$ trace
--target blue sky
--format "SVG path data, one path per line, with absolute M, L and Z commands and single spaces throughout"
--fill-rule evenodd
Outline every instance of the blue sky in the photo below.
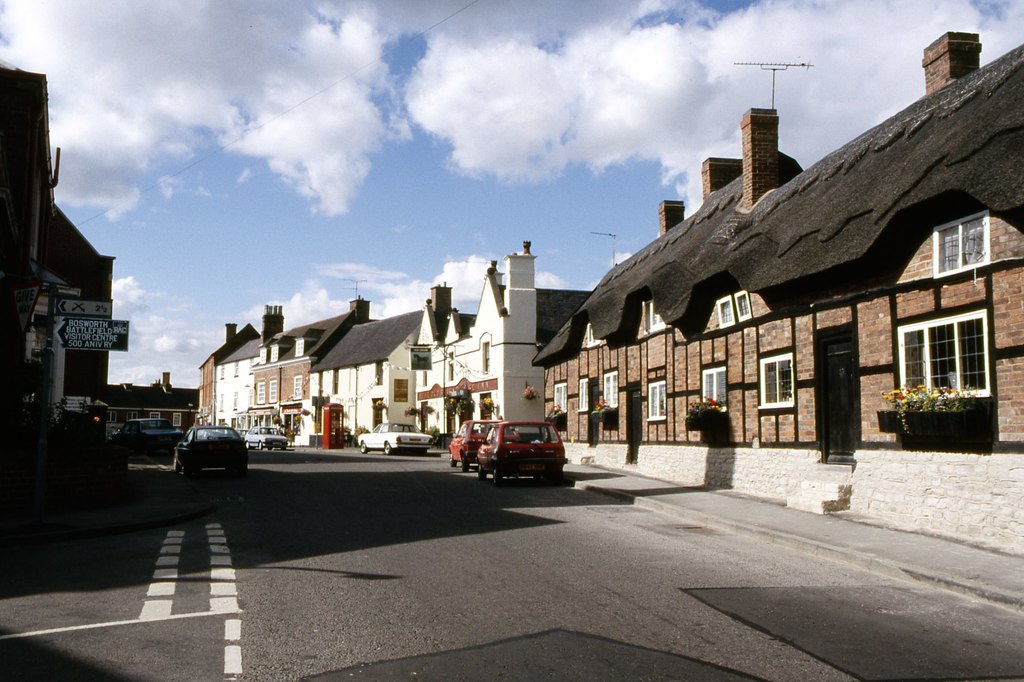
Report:
M 0 5 L 0 61 L 49 76 L 51 145 L 63 149 L 56 201 L 101 253 L 115 257 L 115 316 L 132 322 L 131 351 L 111 354 L 110 381 L 152 382 L 168 370 L 177 386 L 196 386 L 199 364 L 222 342 L 225 322 L 259 325 L 264 304 L 283 304 L 287 327 L 334 315 L 359 291 L 377 318 L 419 309 L 433 284 L 447 281 L 461 310 L 475 311 L 486 265 L 532 241 L 540 286 L 590 289 L 609 268 L 614 247 L 620 261 L 656 237 L 658 202 L 683 198 L 690 214 L 700 206 L 700 163 L 707 156 L 739 156 L 739 120 L 745 110 L 770 104 L 770 74 L 736 61 L 809 62 L 815 66 L 778 74 L 776 97 L 782 149 L 806 166 L 923 95 L 922 49 L 949 29 L 981 33 L 983 64 L 1024 42 L 1024 0 L 970 0 L 706 2 L 683 0 L 500 1 L 496 0 L 261 1 L 5 0 Z

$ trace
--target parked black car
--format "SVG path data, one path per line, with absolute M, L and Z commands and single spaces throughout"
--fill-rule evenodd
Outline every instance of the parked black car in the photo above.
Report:
M 224 426 L 192 426 L 181 441 L 175 446 L 173 466 L 175 472 L 193 475 L 203 469 L 220 468 L 232 470 L 241 475 L 247 474 L 249 455 L 245 440 L 235 429 Z
M 122 446 L 137 452 L 154 452 L 162 449 L 170 452 L 182 437 L 182 431 L 172 425 L 169 420 L 161 418 L 145 418 L 143 419 L 132 419 L 125 422 L 119 430 L 111 434 L 110 440 L 113 444 Z

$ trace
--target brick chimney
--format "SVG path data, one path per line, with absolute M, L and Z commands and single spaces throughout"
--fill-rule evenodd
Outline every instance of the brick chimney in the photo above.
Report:
M 664 200 L 659 205 L 659 236 L 664 235 L 668 230 L 682 222 L 685 217 L 685 205 L 683 201 L 675 200 Z
M 767 192 L 778 187 L 779 183 L 778 150 L 778 115 L 775 109 L 751 109 L 742 117 L 741 126 L 743 166 L 743 196 L 739 207 L 748 210 Z
M 225 323 L 225 342 L 229 341 L 236 335 L 237 331 L 237 324 L 233 323 Z
M 171 383 L 170 378 L 171 374 L 168 370 L 162 373 L 162 378 L 161 383 L 164 389 L 171 389 Z
M 275 306 L 267 305 L 263 316 L 261 336 L 261 344 L 265 344 L 275 335 L 284 331 L 284 318 L 282 310 L 282 306 Z
M 354 320 L 355 324 L 361 324 L 370 321 L 370 302 L 360 297 L 358 297 L 350 302 L 350 312 L 354 314 Z
M 451 311 L 452 289 L 445 283 L 441 285 L 436 285 L 431 288 L 431 297 L 430 302 L 432 307 L 435 312 L 445 314 Z
M 930 95 L 956 79 L 979 68 L 979 56 L 982 48 L 978 34 L 970 33 L 948 32 L 935 41 L 925 49 L 922 64 L 925 74 L 926 95 Z
M 703 200 L 707 199 L 710 194 L 726 186 L 743 173 L 743 163 L 741 159 L 711 157 L 705 160 L 702 164 L 701 172 L 702 176 L 702 188 Z

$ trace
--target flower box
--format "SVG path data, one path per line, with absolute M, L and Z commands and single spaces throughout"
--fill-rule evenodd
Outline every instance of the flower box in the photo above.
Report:
M 940 440 L 949 440 L 954 442 L 975 441 L 988 441 L 992 439 L 992 429 L 990 413 L 986 404 L 971 409 L 951 411 L 905 411 L 901 420 L 899 411 L 878 411 L 879 430 L 884 433 L 894 433 L 904 437 Z
M 563 413 L 556 415 L 551 415 L 546 417 L 546 421 L 550 423 L 558 430 L 565 431 L 567 427 L 567 415 Z
M 883 433 L 891 433 L 898 434 L 904 431 L 898 412 L 894 410 L 877 411 L 879 431 Z
M 725 412 L 718 410 L 705 410 L 686 417 L 685 423 L 687 430 L 704 431 L 721 431 L 728 427 L 728 417 Z
M 601 424 L 606 429 L 618 429 L 618 408 L 604 409 L 604 410 L 592 412 L 590 417 L 593 422 Z

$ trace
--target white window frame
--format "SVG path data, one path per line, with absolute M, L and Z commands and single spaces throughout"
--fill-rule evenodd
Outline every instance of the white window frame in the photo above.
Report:
M 303 377 L 300 375 L 296 375 L 298 376 L 293 377 L 293 389 L 292 398 L 301 398 L 303 391 Z
M 948 387 L 975 391 L 978 396 L 985 397 L 991 395 L 991 386 L 988 319 L 985 311 L 977 311 L 954 316 L 930 320 L 925 322 L 901 326 L 897 328 L 900 381 L 900 386 L 907 386 L 906 343 L 906 333 L 923 331 L 925 336 L 923 347 L 923 363 L 926 376 L 926 384 L 929 388 L 946 387 L 946 383 L 935 383 L 932 373 L 931 342 L 932 330 L 938 327 L 952 325 L 954 332 L 956 378 L 957 386 Z M 982 388 L 958 385 L 963 383 L 962 355 L 959 323 L 971 320 L 980 320 L 982 324 L 982 341 L 981 345 L 985 387 Z
M 736 315 L 732 295 L 720 298 L 716 301 L 715 306 L 718 319 L 718 324 L 719 328 L 726 328 L 736 324 Z M 723 310 L 728 310 L 728 316 L 723 314 Z
M 161 418 L 162 414 L 158 411 L 151 411 L 149 414 L 149 418 L 153 419 L 154 418 Z
M 990 224 L 989 215 L 987 211 L 971 215 L 936 227 L 933 232 L 933 277 L 938 278 L 944 277 L 971 270 L 986 265 L 990 262 Z M 981 219 L 982 223 L 983 254 L 978 262 L 964 263 L 963 237 L 965 224 Z M 956 267 L 946 270 L 941 269 L 944 261 L 942 254 L 942 234 L 953 229 L 957 230 L 957 252 L 958 263 Z
M 664 329 L 666 325 L 663 319 L 655 310 L 653 300 L 646 300 L 643 305 L 643 324 L 645 333 L 650 334 Z
M 275 344 L 271 349 L 270 362 L 277 362 L 279 358 L 279 346 Z
M 239 403 L 239 393 L 237 390 L 233 392 L 233 405 L 232 409 L 237 412 Z
M 278 398 L 278 386 L 276 378 L 268 381 L 268 402 L 273 403 L 277 402 Z
M 578 396 L 578 412 L 586 412 L 590 410 L 589 397 L 589 378 L 580 378 L 578 386 L 579 393 Z
M 619 386 L 618 379 L 618 371 L 607 372 L 603 376 L 603 398 L 608 407 L 618 407 L 618 390 Z
M 257 385 L 257 404 L 266 404 L 266 382 L 260 381 Z
M 237 363 L 233 363 L 233 367 L 234 377 L 238 377 L 239 376 L 240 366 L 241 362 L 235 362 Z
M 259 364 L 266 364 L 267 360 L 267 348 L 261 348 L 259 356 Z
M 751 319 L 753 316 L 752 305 L 748 291 L 738 291 L 734 296 L 736 319 L 741 322 Z M 743 312 L 743 305 L 741 305 L 741 301 L 745 301 L 746 312 Z
M 727 408 L 726 379 L 726 366 L 720 366 L 702 370 L 702 398 L 712 398 L 721 405 L 724 412 Z
M 172 426 L 176 427 L 180 427 L 182 423 L 182 412 L 172 412 Z
M 220 364 L 219 369 L 219 379 L 224 381 L 225 377 L 225 366 Z
M 483 341 L 481 345 L 481 364 L 482 372 L 486 374 L 490 372 L 490 366 L 491 356 L 490 358 L 491 344 L 489 341 Z
M 667 384 L 666 380 L 659 380 L 648 384 L 648 421 L 663 421 L 667 419 Z
M 567 390 L 567 383 L 565 382 L 555 383 L 553 387 L 553 400 L 554 406 L 560 408 L 563 412 L 567 412 L 567 399 L 568 395 Z
M 601 344 L 601 340 L 594 337 L 593 329 L 591 323 L 588 322 L 585 330 L 584 341 L 584 346 L 590 348 Z
M 295 346 L 295 356 L 298 357 L 303 355 L 304 353 L 305 339 L 301 337 L 296 339 Z
M 760 362 L 759 382 L 760 392 L 760 408 L 786 408 L 795 406 L 795 373 L 793 352 L 762 358 Z M 767 391 L 766 370 L 769 365 L 779 365 L 787 361 L 789 365 L 789 380 L 790 394 L 788 399 L 769 402 L 767 398 Z M 783 385 L 782 373 L 776 370 L 776 388 L 779 396 Z

